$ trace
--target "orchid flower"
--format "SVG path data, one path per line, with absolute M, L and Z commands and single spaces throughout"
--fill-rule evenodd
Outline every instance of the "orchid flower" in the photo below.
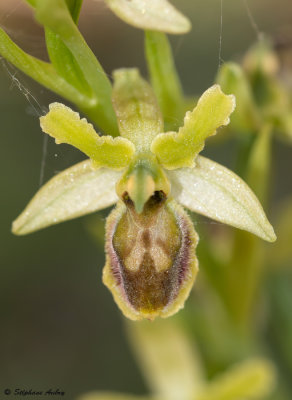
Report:
M 225 95 L 218 84 L 205 91 L 194 110 L 186 113 L 183 126 L 176 132 L 163 132 L 163 119 L 152 88 L 139 74 L 136 69 L 115 70 L 112 101 L 118 122 L 120 137 L 99 136 L 88 122 L 65 105 L 58 103 L 51 104 L 49 113 L 40 118 L 42 130 L 54 138 L 57 143 L 65 143 L 75 146 L 87 155 L 88 159 L 60 173 L 43 186 L 13 224 L 13 233 L 20 235 L 26 234 L 60 222 L 94 212 L 116 204 L 106 222 L 106 264 L 103 271 L 103 282 L 111 291 L 116 302 L 126 317 L 136 320 L 171 316 L 183 307 L 193 285 L 198 269 L 196 254 L 198 236 L 189 217 L 183 207 L 216 220 L 253 233 L 265 240 L 273 242 L 276 236 L 258 200 L 249 187 L 233 172 L 215 162 L 199 155 L 207 138 L 216 133 L 217 128 L 229 124 L 229 118 L 235 107 L 234 95 Z

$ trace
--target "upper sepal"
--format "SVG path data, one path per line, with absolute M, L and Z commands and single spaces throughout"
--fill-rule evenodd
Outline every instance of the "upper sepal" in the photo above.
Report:
M 118 200 L 115 190 L 116 181 L 120 178 L 121 172 L 103 168 L 97 169 L 93 168 L 91 161 L 87 160 L 76 165 L 62 172 L 53 178 L 42 187 L 31 200 L 25 209 L 13 223 L 12 230 L 14 234 L 21 235 L 27 234 L 54 224 L 81 216 L 110 206 Z
M 193 168 L 185 168 L 167 172 L 172 188 L 172 194 L 179 203 L 193 211 L 229 225 L 251 232 L 265 240 L 271 242 L 275 242 L 276 238 L 273 228 L 269 222 L 260 203 L 255 195 L 245 182 L 230 170 L 202 156 L 198 156 L 196 160 L 196 166 Z
M 163 131 L 163 119 L 154 93 L 151 87 L 140 75 L 139 71 L 134 68 L 114 70 L 114 83 L 112 96 L 112 100 L 117 118 L 119 127 L 120 134 L 133 143 L 138 151 L 149 151 L 150 146 L 153 139 L 157 134 Z

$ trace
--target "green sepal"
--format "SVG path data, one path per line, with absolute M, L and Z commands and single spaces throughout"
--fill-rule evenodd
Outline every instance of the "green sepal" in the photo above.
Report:
M 238 176 L 230 170 L 217 163 L 199 155 L 196 160 L 196 166 L 193 168 L 181 168 L 171 171 L 167 171 L 167 175 L 171 183 L 172 195 L 179 203 L 190 210 L 226 224 L 245 230 L 254 234 L 269 242 L 273 242 L 277 239 L 273 228 L 269 222 L 259 201 L 255 195 L 245 182 Z
M 184 125 L 180 128 L 178 132 L 168 132 L 157 136 L 153 141 L 151 145 L 151 150 L 157 157 L 160 163 L 167 169 L 173 169 L 185 167 L 193 167 L 195 158 L 203 148 L 206 138 L 216 133 L 216 129 L 223 125 L 229 124 L 229 117 L 235 107 L 235 99 L 233 95 L 225 95 L 221 90 L 220 85 L 215 85 L 210 88 L 201 96 L 195 109 L 191 112 L 187 112 L 184 121 Z
M 159 105 L 163 115 L 165 124 L 165 130 L 173 130 L 178 128 L 182 124 L 185 110 L 185 104 L 181 84 L 177 74 L 173 57 L 170 44 L 166 35 L 160 32 L 146 31 L 145 34 L 145 52 L 152 86 L 157 97 Z
M 55 138 L 57 143 L 66 143 L 72 145 L 80 150 L 90 157 L 96 167 L 106 167 L 114 169 L 121 169 L 129 164 L 135 152 L 135 147 L 131 142 L 124 138 L 119 137 L 115 138 L 111 136 L 99 136 L 94 129 L 92 125 L 87 122 L 86 119 L 80 119 L 79 114 L 73 111 L 68 107 L 60 103 L 52 103 L 48 114 L 40 118 L 41 126 L 44 132 Z
M 91 160 L 86 160 L 63 171 L 51 179 L 43 186 L 39 190 L 30 201 L 24 210 L 13 223 L 12 232 L 17 235 L 25 235 L 58 223 L 85 215 L 102 209 L 110 206 L 117 202 L 118 198 L 115 189 L 115 185 L 117 181 L 121 176 L 121 172 L 105 168 L 94 169 Z
M 191 22 L 166 0 L 135 0 L 131 1 L 125 0 L 105 0 L 110 9 L 120 18 L 127 23 L 141 29 L 154 30 L 175 34 L 182 34 L 188 32 L 191 28 Z
M 145 152 L 149 151 L 151 142 L 155 136 L 163 131 L 163 120 L 153 91 L 149 84 L 141 77 L 137 69 L 122 69 L 114 71 L 113 102 L 119 125 L 120 134 L 134 143 L 138 152 Z

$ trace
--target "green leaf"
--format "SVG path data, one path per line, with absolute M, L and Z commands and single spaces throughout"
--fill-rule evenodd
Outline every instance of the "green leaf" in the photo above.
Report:
M 172 190 L 172 194 L 176 200 L 186 207 L 193 211 L 223 223 L 251 232 L 265 240 L 271 242 L 276 241 L 276 236 L 272 227 L 266 217 L 261 205 L 256 197 L 246 183 L 230 170 L 204 157 L 198 156 L 196 160 L 196 166 L 193 168 L 185 168 L 167 172 L 171 184 Z
M 66 3 L 73 19 L 75 23 L 77 23 L 80 11 L 83 1 L 84 0 L 66 0 Z M 38 0 L 24 0 L 33 7 L 35 8 L 37 5 Z
M 17 46 L 0 27 L 0 54 L 8 61 L 16 67 L 42 85 L 67 99 L 76 103 L 80 107 L 85 107 L 83 108 L 91 107 L 95 102 L 90 97 L 85 96 L 69 84 L 57 74 L 53 66 L 34 57 L 26 53 Z
M 206 138 L 216 133 L 216 129 L 223 125 L 229 124 L 229 117 L 235 107 L 235 99 L 233 95 L 225 95 L 221 90 L 219 85 L 215 85 L 210 88 L 201 96 L 195 109 L 191 112 L 187 112 L 184 121 L 184 126 L 180 128 L 178 132 L 168 132 L 157 136 L 153 141 L 151 145 L 151 150 L 157 157 L 160 163 L 167 169 L 173 169 L 185 167 L 193 167 L 195 158 L 199 152 L 203 149 Z
M 160 398 L 170 400 L 180 400 L 196 398 L 194 396 L 200 389 L 202 385 L 202 368 L 200 359 L 186 333 L 175 318 L 164 320 L 156 320 L 149 324 L 149 321 L 141 322 L 128 323 L 128 328 L 129 342 L 133 349 L 143 373 L 153 393 Z
M 173 7 L 167 0 L 105 0 L 110 9 L 120 18 L 127 23 L 135 27 L 147 30 L 155 30 L 175 34 L 180 34 L 188 32 L 191 28 L 190 21 Z
M 255 359 L 253 360 L 249 360 L 231 368 L 218 378 L 216 378 L 204 389 L 202 393 L 195 397 L 196 400 L 239 400 L 266 399 L 269 394 L 274 390 L 276 374 L 273 364 L 266 360 L 262 359 Z
M 271 149 L 272 129 L 271 125 L 264 125 L 257 135 L 252 146 L 248 160 L 246 181 L 262 203 L 265 204 L 267 198 L 268 190 L 268 185 L 270 177 L 271 155 Z
M 52 103 L 48 114 L 40 118 L 41 126 L 44 132 L 55 138 L 57 143 L 66 143 L 74 146 L 91 158 L 94 163 L 95 167 L 106 167 L 114 169 L 121 169 L 127 166 L 133 157 L 135 152 L 135 147 L 129 140 L 120 137 L 114 138 L 111 136 L 99 136 L 94 129 L 92 125 L 87 122 L 86 119 L 80 119 L 79 114 L 73 111 L 68 107 L 60 103 Z
M 55 33 L 48 28 L 46 28 L 45 31 L 47 50 L 51 61 L 59 75 L 61 76 L 82 93 L 92 97 L 93 94 L 88 83 L 85 78 L 83 73 L 75 59 L 70 51 L 63 42 L 60 38 L 58 34 Z M 68 8 L 72 17 L 73 21 L 77 24 L 77 22 L 82 2 L 82 0 L 66 0 Z
M 134 143 L 138 151 L 148 151 L 153 138 L 159 133 L 163 131 L 163 121 L 153 90 L 147 82 L 141 78 L 137 69 L 121 69 L 114 72 L 113 102 L 119 125 L 120 134 Z
M 116 118 L 111 101 L 111 84 L 102 67 L 86 43 L 79 31 L 73 20 L 66 4 L 64 0 L 37 0 L 36 17 L 39 22 L 59 36 L 62 41 L 71 52 L 90 87 L 94 95 L 96 103 L 94 109 L 91 110 L 94 116 L 94 120 L 98 121 L 98 125 L 108 134 L 116 136 L 118 133 Z M 91 116 L 90 109 L 83 108 L 81 109 Z
M 145 31 L 145 50 L 152 86 L 157 97 L 160 108 L 163 114 L 166 126 L 166 130 L 173 129 L 177 129 L 183 121 L 184 111 L 184 103 L 185 103 L 181 86 L 176 70 L 174 61 L 170 45 L 166 35 L 162 33 L 151 31 Z
M 67 5 L 72 17 L 73 21 L 77 24 L 81 8 L 83 1 L 84 0 L 66 0 Z
M 90 160 L 86 160 L 62 172 L 50 180 L 40 189 L 17 219 L 13 223 L 12 232 L 18 235 L 24 235 L 60 222 L 78 217 L 113 205 L 118 199 L 115 190 L 115 185 L 117 181 L 121 176 L 121 172 L 103 168 L 99 169 L 94 169 Z

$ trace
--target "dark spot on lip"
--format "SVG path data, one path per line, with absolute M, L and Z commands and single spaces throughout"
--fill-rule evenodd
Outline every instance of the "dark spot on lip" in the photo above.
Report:
M 134 204 L 129 195 L 128 192 L 124 192 L 122 196 L 123 202 L 124 202 L 126 206 L 133 206 Z
M 123 278 L 128 298 L 131 304 L 137 309 L 141 309 L 149 311 L 157 310 L 162 308 L 168 304 L 171 293 L 171 285 L 172 276 L 169 271 L 157 272 L 155 270 L 154 261 L 148 252 L 145 252 L 142 262 L 138 271 L 129 271 L 123 268 Z
M 142 240 L 144 248 L 147 249 L 151 246 L 151 238 L 150 233 L 148 229 L 147 229 L 143 231 L 142 236 Z
M 151 197 L 150 195 L 150 197 L 146 203 L 146 208 L 151 208 L 156 205 L 160 205 L 162 203 L 166 200 L 166 196 L 164 192 L 160 190 L 161 191 L 155 191 Z M 125 191 L 122 196 L 122 199 L 126 206 L 131 207 L 135 206 L 134 205 L 134 204 L 128 193 L 128 192 Z

